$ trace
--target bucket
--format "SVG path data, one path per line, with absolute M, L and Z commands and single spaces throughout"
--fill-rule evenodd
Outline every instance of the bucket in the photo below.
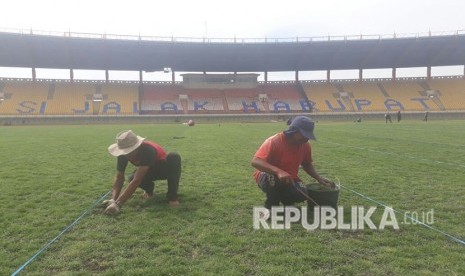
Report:
M 307 189 L 309 197 L 315 201 L 319 206 L 328 206 L 337 209 L 338 204 L 339 192 L 339 187 L 332 189 L 328 187 L 318 183 L 307 184 Z M 311 210 L 316 206 L 315 203 L 308 199 L 308 209 Z

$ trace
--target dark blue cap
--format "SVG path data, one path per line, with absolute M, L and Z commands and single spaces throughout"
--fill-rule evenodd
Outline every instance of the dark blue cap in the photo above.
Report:
M 304 116 L 298 116 L 293 119 L 291 123 L 288 131 L 291 132 L 294 130 L 298 130 L 302 135 L 303 136 L 309 139 L 317 141 L 313 133 L 315 125 L 313 121 L 309 118 Z

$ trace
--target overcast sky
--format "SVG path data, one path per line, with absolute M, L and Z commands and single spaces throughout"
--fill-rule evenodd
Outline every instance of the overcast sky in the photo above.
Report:
M 212 0 L 175 0 L 155 1 L 133 0 L 129 1 L 113 0 L 8 0 L 2 2 L 2 14 L 0 18 L 0 29 L 30 29 L 43 31 L 120 34 L 131 35 L 156 36 L 228 38 L 275 38 L 353 35 L 390 34 L 420 34 L 465 30 L 465 0 L 392 0 L 388 1 L 368 0 L 322 0 L 318 1 L 308 0 L 304 1 L 294 0 L 281 1 L 243 0 L 228 1 Z

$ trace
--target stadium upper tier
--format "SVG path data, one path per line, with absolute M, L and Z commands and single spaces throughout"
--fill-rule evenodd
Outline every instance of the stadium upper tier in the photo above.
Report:
M 137 83 L 65 82 L 0 81 L 0 115 L 128 115 L 151 114 L 223 114 L 246 113 L 313 113 L 366 112 L 423 111 L 465 111 L 465 78 L 452 78 L 430 79 L 419 78 L 417 79 L 390 81 L 336 82 L 293 83 L 259 84 L 255 88 L 201 89 L 188 89 L 179 84 L 173 85 L 148 83 L 143 85 Z
M 198 42 L 178 41 L 175 37 L 168 41 L 146 40 L 128 36 L 111 37 L 110 35 L 88 36 L 75 36 L 71 33 L 66 33 L 61 36 L 23 33 L 0 32 L 0 66 L 9 67 L 76 69 L 107 70 L 160 71 L 169 68 L 177 72 L 258 72 L 332 70 L 448 66 L 465 64 L 465 34 L 458 32 L 438 35 L 390 37 L 378 36 L 351 36 L 322 39 L 300 39 L 284 40 L 268 39 L 255 42 L 238 39 L 231 42 L 218 42 L 208 39 Z

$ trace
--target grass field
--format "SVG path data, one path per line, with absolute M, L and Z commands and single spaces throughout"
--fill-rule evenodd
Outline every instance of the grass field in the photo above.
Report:
M 465 247 L 432 230 L 416 225 L 400 224 L 400 230 L 324 230 L 306 231 L 298 222 L 289 230 L 253 230 L 252 211 L 254 206 L 263 206 L 264 195 L 253 182 L 250 161 L 255 151 L 265 138 L 285 128 L 285 123 L 255 124 L 199 124 L 191 128 L 181 125 L 120 125 L 0 127 L 1 162 L 0 179 L 0 220 L 1 224 L 0 275 L 8 275 L 12 273 L 110 190 L 117 162 L 106 150 L 117 132 L 128 129 L 158 142 L 168 150 L 179 152 L 183 159 L 183 172 L 180 187 L 180 209 L 170 209 L 165 201 L 166 181 L 157 182 L 155 200 L 142 201 L 140 189 L 127 203 L 118 217 L 103 216 L 100 209 L 94 209 L 24 269 L 22 275 L 181 275 L 414 275 L 465 275 L 464 255 Z M 465 238 L 465 139 L 465 121 L 435 121 L 426 123 L 405 121 L 386 125 L 382 122 L 344 123 L 318 123 L 315 132 L 319 142 L 312 142 L 314 165 L 320 173 L 332 179 L 339 178 L 343 184 L 365 195 L 390 205 L 396 209 L 420 213 L 434 209 L 434 227 L 460 238 Z M 346 207 L 355 205 L 369 207 L 375 204 L 346 190 L 341 190 L 339 204 Z M 379 220 L 381 212 L 376 211 L 373 220 Z

